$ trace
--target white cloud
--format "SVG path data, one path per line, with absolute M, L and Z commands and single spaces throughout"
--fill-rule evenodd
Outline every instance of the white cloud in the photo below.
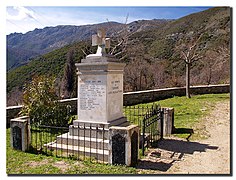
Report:
M 24 7 L 20 6 L 14 6 L 13 8 L 17 14 L 15 14 L 13 15 L 8 12 L 7 13 L 7 19 L 10 20 L 23 20 L 27 18 L 35 19 L 36 17 L 35 18 L 34 12 Z

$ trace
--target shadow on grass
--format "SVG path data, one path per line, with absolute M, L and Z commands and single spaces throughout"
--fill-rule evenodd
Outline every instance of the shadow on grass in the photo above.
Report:
M 172 160 L 172 161 L 168 163 L 163 162 L 159 161 L 161 162 L 155 162 L 148 160 L 140 160 L 138 166 L 135 168 L 139 169 L 152 170 L 158 170 L 164 172 L 165 172 L 172 166 L 175 161 L 176 160 Z
M 191 134 L 195 134 L 194 133 L 193 129 L 187 128 L 176 128 L 173 130 L 173 134 L 189 134 L 187 138 L 186 139 L 188 142 L 189 140 L 189 138 L 193 135 Z
M 25 152 L 32 154 L 36 154 L 34 155 L 40 154 L 48 156 L 52 156 L 52 151 L 48 150 L 48 152 L 45 152 L 42 147 L 37 148 L 32 146 L 30 146 L 28 150 Z

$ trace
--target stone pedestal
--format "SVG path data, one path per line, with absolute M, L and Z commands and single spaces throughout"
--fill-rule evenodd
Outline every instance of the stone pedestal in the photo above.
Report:
M 92 54 L 81 60 L 81 63 L 76 64 L 78 79 L 78 119 L 73 121 L 73 125 L 71 125 L 68 132 L 57 137 L 57 141 L 47 145 L 48 148 L 54 148 L 61 147 L 61 151 L 68 151 L 68 147 L 74 152 L 81 153 L 85 156 L 92 156 L 99 160 L 108 162 L 112 164 L 117 164 L 136 165 L 138 160 L 138 154 L 139 132 L 138 126 L 130 125 L 123 113 L 123 74 L 125 63 L 120 63 L 112 56 L 105 54 L 105 47 L 109 48 L 109 39 L 105 37 L 105 30 L 99 30 L 97 35 L 93 35 L 93 45 L 98 45 L 98 49 L 96 54 Z M 58 142 L 62 144 L 55 144 Z
M 94 56 L 82 59 L 81 63 L 76 64 L 78 72 L 78 120 L 74 120 L 74 125 L 78 125 L 81 121 L 82 125 L 86 122 L 93 123 L 93 122 L 97 123 L 106 124 L 109 126 L 117 125 L 115 126 L 125 126 L 128 124 L 127 120 L 123 115 L 123 72 L 125 64 L 123 63 L 118 63 L 117 60 L 112 57 L 102 56 L 98 57 Z
M 123 127 L 118 127 L 114 126 L 109 128 L 109 145 L 110 149 L 109 154 L 109 163 L 112 164 L 118 164 L 130 166 L 134 166 L 136 165 L 138 161 L 139 139 L 139 127 L 136 125 L 129 125 L 131 126 Z
M 74 142 L 75 139 L 82 139 L 83 143 L 91 152 L 97 152 L 92 155 L 100 160 L 102 160 L 109 162 L 110 156 L 109 152 L 113 150 L 109 148 L 110 138 L 109 128 L 114 126 L 127 127 L 129 123 L 123 113 L 123 74 L 125 63 L 118 63 L 116 59 L 107 55 L 103 56 L 90 55 L 80 61 L 81 63 L 76 64 L 78 77 L 78 119 L 73 121 L 73 125 L 70 126 L 69 133 L 62 136 L 57 140 L 65 139 L 65 137 L 70 141 Z M 128 158 L 131 152 L 126 150 Z M 83 147 L 81 150 L 78 146 L 78 151 L 83 151 Z M 129 160 L 124 164 L 131 164 Z M 101 147 L 97 142 L 101 142 L 102 146 Z M 126 134 L 131 130 L 125 130 Z M 102 128 L 101 132 L 97 131 Z
M 10 123 L 11 131 L 11 147 L 18 150 L 24 151 L 28 150 L 31 142 L 30 127 L 30 118 L 27 116 L 22 116 L 24 117 L 14 118 L 16 119 L 11 119 Z

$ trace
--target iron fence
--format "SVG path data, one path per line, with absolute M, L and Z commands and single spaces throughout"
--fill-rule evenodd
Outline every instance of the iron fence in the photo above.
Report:
M 150 111 L 155 104 L 156 103 L 151 103 L 149 104 L 144 104 L 146 105 L 141 104 L 130 106 L 124 106 L 123 110 L 124 114 L 124 115 L 130 123 L 130 124 L 134 124 L 140 126 L 138 127 L 142 127 L 143 123 L 143 120 L 147 112 Z
M 145 148 L 152 147 L 156 147 L 159 140 L 163 139 L 163 111 L 159 104 L 153 103 L 151 104 L 145 105 L 145 106 L 141 104 L 140 105 L 128 106 L 124 107 L 124 114 L 127 118 L 130 123 L 138 125 L 140 128 L 140 136 L 141 134 L 140 141 L 140 150 L 142 147 L 142 155 L 144 155 L 144 152 Z
M 85 160 L 85 159 L 98 162 L 107 163 L 108 161 L 109 152 L 108 148 L 109 144 L 109 130 L 107 124 L 85 123 L 81 123 L 80 123 L 66 127 L 49 126 L 41 125 L 35 126 L 31 126 L 31 151 L 38 153 L 59 157 L 64 157 L 71 158 L 79 160 Z M 162 138 L 163 130 L 163 112 L 159 106 L 155 104 L 150 104 L 145 106 L 141 105 L 130 106 L 124 107 L 124 114 L 130 122 L 130 124 L 137 124 L 140 128 L 140 144 L 139 148 L 142 150 L 144 156 L 144 149 L 150 147 L 154 147 L 156 142 Z
M 144 155 L 145 148 L 145 143 L 147 144 L 146 146 L 149 147 L 149 146 L 153 147 L 157 147 L 157 145 L 158 141 L 163 139 L 163 111 L 159 105 L 155 105 L 151 107 L 153 108 L 149 110 L 148 111 L 143 119 L 142 132 L 142 136 L 143 142 L 141 143 L 142 147 L 142 155 Z
M 48 126 L 31 126 L 31 151 L 38 153 L 59 157 L 65 157 L 80 160 L 87 160 L 105 163 L 108 162 L 108 129 L 102 124 L 87 123 L 81 124 L 81 123 L 77 126 L 64 127 Z

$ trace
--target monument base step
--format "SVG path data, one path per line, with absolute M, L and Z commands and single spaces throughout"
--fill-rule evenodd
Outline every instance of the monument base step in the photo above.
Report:
M 82 146 L 87 148 L 91 147 L 92 148 L 99 149 L 103 149 L 108 150 L 108 148 L 109 140 L 104 139 L 100 138 L 87 137 L 81 136 L 73 136 L 69 134 L 71 133 L 66 133 L 59 136 L 57 136 L 56 142 L 62 144 L 77 146 Z
M 127 121 L 122 123 L 118 125 L 115 125 L 121 127 L 126 127 L 130 125 L 130 123 L 131 122 Z
M 125 127 L 129 126 L 129 122 L 126 117 L 122 117 L 108 123 L 98 122 L 91 122 L 79 120 L 74 120 L 73 123 L 74 124 L 69 127 L 69 135 L 74 136 L 78 136 L 87 137 L 104 139 L 108 139 L 109 129 L 109 127 L 114 126 Z
M 128 122 L 126 117 L 121 117 L 121 118 L 114 120 L 110 122 L 108 123 L 110 123 L 109 126 L 109 127 L 112 126 L 116 126 L 125 127 L 129 125 L 129 120 Z
M 109 151 L 108 150 L 104 150 L 92 148 L 90 148 L 82 146 L 69 145 L 65 144 L 61 144 L 54 142 L 53 142 L 43 145 L 50 150 L 55 150 L 64 152 L 68 154 L 80 157 L 83 156 L 92 157 L 100 161 L 108 162 Z
M 90 121 L 82 120 L 74 120 L 73 123 L 74 126 L 88 127 L 92 127 L 103 128 L 107 129 L 112 126 L 128 126 L 129 124 L 129 120 L 128 122 L 126 117 L 122 117 L 108 122 L 107 123 L 101 122 Z
M 89 138 L 103 139 L 105 139 L 103 140 L 108 139 L 109 133 L 109 129 L 101 128 L 100 128 L 96 126 L 95 127 L 93 126 L 78 126 L 72 125 L 70 126 L 69 127 L 69 135 L 72 136 L 77 136 Z

